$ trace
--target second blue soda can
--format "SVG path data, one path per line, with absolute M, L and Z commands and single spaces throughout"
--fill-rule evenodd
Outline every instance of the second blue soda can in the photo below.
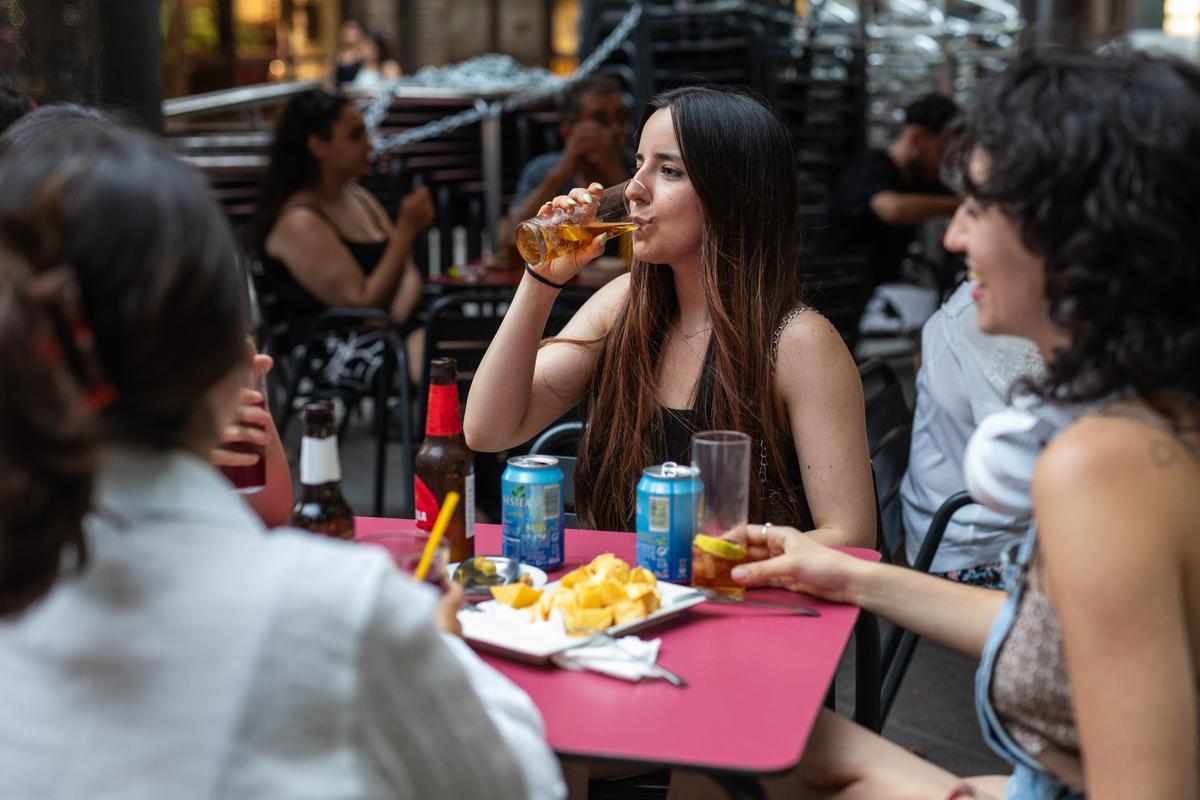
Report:
M 668 462 L 661 465 L 646 467 L 637 486 L 637 565 L 649 570 L 659 579 L 675 582 L 689 582 L 691 577 L 691 547 L 696 528 L 697 509 L 702 493 L 701 483 L 696 470 L 689 466 Z
M 510 457 L 502 477 L 502 554 L 526 564 L 545 569 L 558 567 L 563 563 L 564 553 L 562 486 L 564 477 L 557 458 L 541 455 Z

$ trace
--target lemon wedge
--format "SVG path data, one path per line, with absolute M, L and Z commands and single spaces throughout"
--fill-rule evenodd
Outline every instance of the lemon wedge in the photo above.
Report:
M 716 557 L 731 561 L 743 559 L 747 554 L 746 548 L 735 542 L 698 533 L 693 540 L 693 545 L 700 550 Z

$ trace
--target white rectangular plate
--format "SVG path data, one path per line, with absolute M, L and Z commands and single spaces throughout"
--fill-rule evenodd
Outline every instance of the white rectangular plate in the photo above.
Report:
M 492 600 L 481 603 L 477 606 L 481 611 L 461 610 L 458 615 L 465 639 L 475 647 L 533 663 L 544 663 L 554 654 L 583 641 L 587 637 L 573 637 L 566 634 L 556 616 L 548 621 L 533 621 L 532 608 L 514 609 Z M 706 600 L 689 586 L 661 582 L 657 584 L 661 597 L 661 607 L 643 619 L 609 627 L 608 632 L 615 636 L 635 633 L 676 617 L 689 608 Z M 544 591 L 552 591 L 560 587 L 556 580 L 543 587 Z

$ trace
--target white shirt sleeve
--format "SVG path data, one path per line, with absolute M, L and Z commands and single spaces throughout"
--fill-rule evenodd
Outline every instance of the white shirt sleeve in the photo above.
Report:
M 538 800 L 557 800 L 566 796 L 566 788 L 558 759 L 546 743 L 543 723 L 540 714 L 527 694 L 507 678 L 481 660 L 463 640 L 442 632 L 442 638 L 458 658 L 475 692 L 485 700 L 484 707 L 517 759 L 524 775 L 529 797 Z
M 484 797 L 558 798 L 565 794 L 555 759 L 544 739 L 540 719 L 525 695 L 469 653 L 461 654 L 430 624 L 435 598 L 433 591 L 397 573 L 383 581 L 362 645 L 356 720 L 362 733 L 365 766 L 382 785 L 385 796 L 435 798 Z

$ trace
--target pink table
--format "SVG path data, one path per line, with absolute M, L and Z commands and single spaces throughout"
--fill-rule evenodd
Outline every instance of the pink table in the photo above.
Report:
M 697 768 L 761 776 L 787 770 L 798 764 L 859 612 L 857 608 L 772 589 L 750 591 L 751 598 L 810 605 L 821 610 L 823 617 L 811 618 L 773 610 L 701 604 L 681 620 L 643 634 L 662 638 L 659 663 L 684 677 L 690 685 L 682 690 L 659 680 L 630 683 L 595 674 L 520 663 L 484 653 L 482 657 L 529 693 L 545 719 L 550 746 L 561 755 Z M 606 551 L 635 563 L 635 534 L 614 532 L 567 531 L 564 570 L 573 568 Z M 477 553 L 500 553 L 500 525 L 477 525 Z M 358 530 L 363 533 L 416 527 L 411 521 L 359 517 Z M 865 559 L 878 560 L 878 552 L 849 547 L 848 552 Z

